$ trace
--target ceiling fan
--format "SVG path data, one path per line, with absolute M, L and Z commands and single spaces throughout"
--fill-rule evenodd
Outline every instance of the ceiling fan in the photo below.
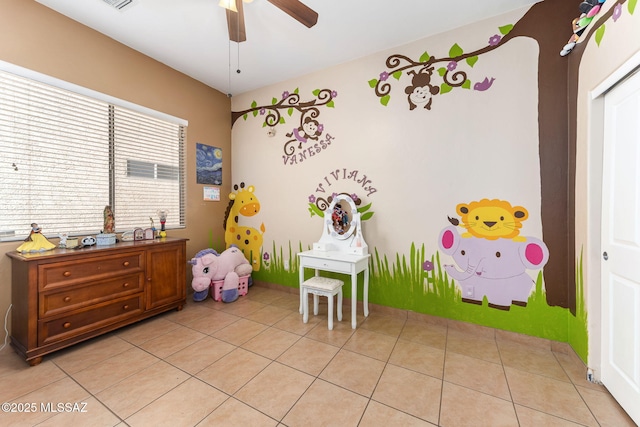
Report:
M 229 37 L 230 40 L 238 43 L 246 41 L 246 34 L 243 9 L 243 2 L 249 3 L 254 0 L 220 0 L 219 5 L 226 9 L 226 13 Z M 318 13 L 302 3 L 298 0 L 267 0 L 272 4 L 286 13 L 302 24 L 309 28 L 313 27 L 317 23 Z

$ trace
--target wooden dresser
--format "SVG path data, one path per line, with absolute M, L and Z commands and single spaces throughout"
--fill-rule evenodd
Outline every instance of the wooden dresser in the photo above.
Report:
M 11 346 L 32 365 L 40 363 L 44 355 L 163 312 L 173 309 L 181 310 L 186 301 L 186 239 L 165 238 L 161 239 L 118 243 L 114 245 L 89 247 L 77 250 L 67 249 L 56 249 L 48 252 L 22 254 L 17 252 L 6 253 L 12 260 L 12 322 Z

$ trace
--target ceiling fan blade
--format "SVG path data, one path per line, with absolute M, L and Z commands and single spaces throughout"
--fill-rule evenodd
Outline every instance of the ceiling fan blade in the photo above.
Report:
M 309 28 L 313 27 L 317 23 L 318 17 L 318 13 L 313 10 L 299 1 L 297 0 L 267 0 L 271 3 L 304 25 Z
M 236 0 L 237 12 L 226 9 L 226 14 L 228 27 L 229 39 L 232 41 L 240 43 L 246 41 L 246 35 L 242 0 Z

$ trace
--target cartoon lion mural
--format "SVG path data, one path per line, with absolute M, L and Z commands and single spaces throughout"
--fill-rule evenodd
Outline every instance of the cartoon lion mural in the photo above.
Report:
M 474 201 L 467 204 L 463 203 L 457 205 L 456 210 L 461 217 L 462 226 L 468 231 L 462 234 L 462 238 L 475 237 L 491 240 L 495 240 L 501 238 L 512 239 L 515 241 L 523 241 L 527 239 L 518 235 L 522 226 L 522 222 L 528 218 L 528 212 L 524 207 L 518 206 L 512 206 L 509 202 L 496 199 L 483 199 L 479 201 Z

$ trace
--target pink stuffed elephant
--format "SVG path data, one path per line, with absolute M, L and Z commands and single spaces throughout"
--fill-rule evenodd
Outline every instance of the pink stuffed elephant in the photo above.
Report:
M 231 302 L 236 301 L 239 295 L 238 291 L 239 277 L 249 275 L 252 271 L 252 267 L 239 248 L 233 246 L 219 254 L 213 249 L 200 250 L 189 262 L 192 266 L 192 273 L 193 275 L 192 286 L 194 290 L 194 301 L 204 301 L 208 295 L 210 286 L 213 281 L 225 280 L 221 295 L 223 302 Z

